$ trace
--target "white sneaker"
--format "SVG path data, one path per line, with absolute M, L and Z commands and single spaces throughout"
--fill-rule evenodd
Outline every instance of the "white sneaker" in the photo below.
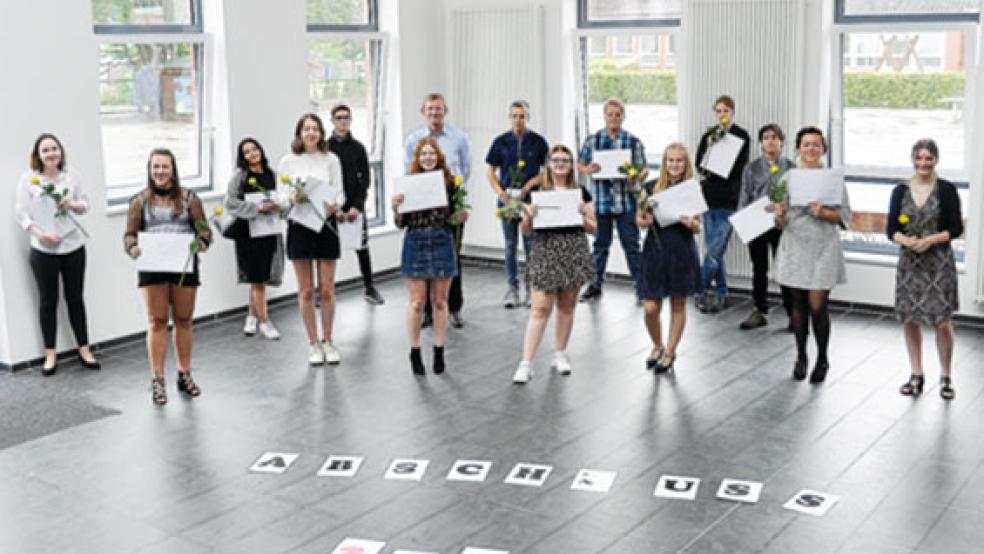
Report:
M 258 321 L 257 317 L 248 315 L 245 320 L 245 323 L 243 329 L 243 333 L 248 336 L 252 336 L 256 334 Z
M 313 366 L 325 364 L 325 354 L 323 349 L 320 343 L 314 343 L 309 346 L 308 363 Z
M 259 330 L 263 337 L 269 340 L 278 340 L 281 336 L 279 332 L 270 321 L 265 322 L 259 322 Z
M 572 372 L 572 368 L 569 360 L 565 352 L 559 351 L 554 352 L 551 367 L 561 375 L 570 375 Z
M 323 342 L 322 346 L 324 354 L 324 360 L 326 363 L 335 365 L 340 363 L 341 359 L 340 353 L 336 347 L 330 342 Z
M 522 384 L 529 382 L 532 376 L 532 370 L 530 362 L 526 361 L 521 361 L 518 366 L 512 378 L 513 383 Z

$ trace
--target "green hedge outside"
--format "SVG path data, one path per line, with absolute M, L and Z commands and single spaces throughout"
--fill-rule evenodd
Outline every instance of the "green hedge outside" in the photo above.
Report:
M 844 107 L 871 107 L 923 109 L 944 109 L 951 106 L 940 99 L 964 97 L 965 91 L 965 79 L 962 73 L 897 74 L 891 73 L 847 72 L 844 76 Z M 617 69 L 605 67 L 592 67 L 589 73 L 589 102 L 594 103 L 603 102 L 606 98 L 615 97 L 629 103 L 650 103 L 676 105 L 676 72 L 667 70 L 647 71 L 636 69 Z

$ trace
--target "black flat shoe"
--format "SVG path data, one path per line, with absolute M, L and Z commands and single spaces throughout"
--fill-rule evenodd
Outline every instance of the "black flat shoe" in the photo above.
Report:
M 58 364 L 56 359 L 54 365 L 50 366 L 42 365 L 40 372 L 42 376 L 47 377 L 55 375 L 57 371 Z
M 646 360 L 646 370 L 653 370 L 657 367 L 659 360 L 663 355 L 665 351 L 664 347 L 660 347 L 653 350 L 650 355 Z
M 830 365 L 826 362 L 818 362 L 815 366 L 813 370 L 810 375 L 809 382 L 813 384 L 821 383 L 824 381 Z
M 78 354 L 77 357 L 82 366 L 88 369 L 93 370 L 97 370 L 101 369 L 101 364 L 94 357 L 92 361 L 88 361 L 80 354 Z
M 792 375 L 794 380 L 801 381 L 805 379 L 807 375 L 807 358 L 800 358 L 795 362 Z
M 663 350 L 654 368 L 654 373 L 661 374 L 673 370 L 674 365 L 676 358 L 676 354 L 670 354 L 664 350 Z

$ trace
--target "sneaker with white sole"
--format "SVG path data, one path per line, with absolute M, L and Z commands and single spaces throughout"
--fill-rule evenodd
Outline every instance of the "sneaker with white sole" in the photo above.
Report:
M 572 372 L 572 368 L 568 357 L 565 352 L 559 351 L 558 352 L 554 352 L 551 367 L 561 375 L 570 375 Z
M 322 365 L 325 363 L 325 354 L 321 344 L 319 343 L 314 343 L 309 346 L 308 363 L 313 366 Z
M 521 361 L 518 366 L 513 376 L 512 382 L 518 384 L 524 384 L 530 381 L 532 374 L 532 370 L 530 362 L 526 361 Z
M 256 334 L 258 324 L 258 320 L 256 316 L 248 315 L 245 320 L 243 329 L 243 333 L 248 336 L 252 336 Z
M 258 328 L 263 337 L 269 340 L 278 340 L 281 336 L 279 332 L 270 321 L 265 322 L 260 322 Z
M 323 353 L 324 351 L 324 361 L 329 364 L 335 365 L 340 363 L 341 359 L 340 353 L 336 347 L 329 341 L 327 341 L 322 343 Z

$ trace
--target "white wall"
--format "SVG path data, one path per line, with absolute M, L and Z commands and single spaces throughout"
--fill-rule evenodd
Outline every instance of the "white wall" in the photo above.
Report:
M 44 131 L 54 132 L 65 144 L 67 159 L 81 174 L 92 199 L 93 210 L 81 220 L 92 237 L 88 247 L 86 294 L 91 342 L 98 342 L 145 330 L 145 311 L 136 285 L 136 273 L 121 247 L 125 215 L 105 207 L 103 155 L 99 127 L 98 45 L 93 33 L 89 1 L 38 0 L 0 3 L 0 50 L 24 54 L 0 57 L 2 75 L 11 77 L 0 90 L 0 176 L 8 209 L 0 210 L 0 222 L 7 230 L 0 235 L 0 363 L 13 364 L 40 357 L 42 344 L 37 322 L 37 293 L 27 262 L 29 248 L 26 235 L 16 228 L 12 210 L 16 180 L 28 167 L 28 155 L 35 136 Z M 287 151 L 297 117 L 308 108 L 304 0 L 277 1 L 275 14 L 271 14 L 271 3 L 263 0 L 205 1 L 205 31 L 212 34 L 208 80 L 212 94 L 209 115 L 216 126 L 216 191 L 224 191 L 235 145 L 242 136 L 251 135 L 261 140 L 273 162 Z M 245 305 L 247 288 L 237 285 L 232 242 L 220 238 L 203 257 L 203 284 L 198 295 L 196 317 Z M 402 235 L 391 230 L 374 235 L 371 247 L 376 271 L 397 267 Z M 383 0 L 382 28 L 398 44 L 396 0 Z M 359 276 L 355 255 L 347 252 L 338 264 L 338 280 Z M 75 346 L 62 308 L 59 327 L 59 349 Z M 388 136 L 402 136 L 399 106 L 387 113 Z M 290 269 L 282 287 L 273 291 L 274 296 L 296 292 Z M 209 210 L 221 201 L 220 193 L 204 195 Z M 389 83 L 399 82 L 398 65 L 390 67 Z M 386 164 L 398 163 L 398 153 L 388 148 Z M 391 98 L 399 98 L 399 87 L 390 87 Z

